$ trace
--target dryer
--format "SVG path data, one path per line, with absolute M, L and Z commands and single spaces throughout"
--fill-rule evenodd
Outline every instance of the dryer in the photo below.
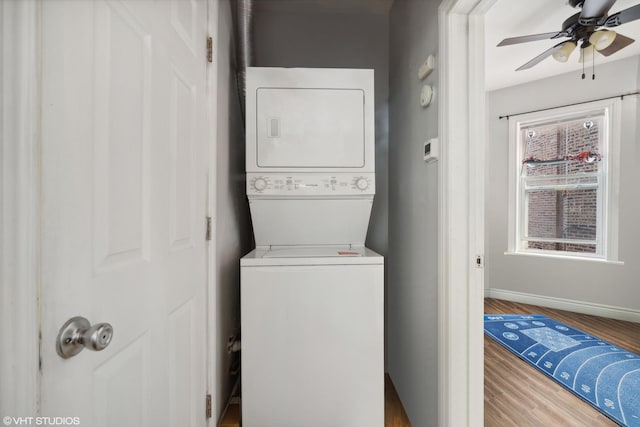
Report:
M 384 426 L 384 324 L 383 257 L 364 247 L 375 189 L 373 70 L 278 68 L 249 68 L 247 72 L 246 153 L 247 191 L 257 248 L 241 259 L 242 393 L 242 421 L 246 427 L 328 426 L 371 427 Z
M 256 68 L 247 68 L 246 113 L 246 155 L 247 189 L 256 246 L 345 244 L 364 245 L 375 189 L 374 70 L 349 69 Z

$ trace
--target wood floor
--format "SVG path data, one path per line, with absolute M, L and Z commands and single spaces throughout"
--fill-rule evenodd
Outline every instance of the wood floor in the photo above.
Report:
M 485 427 L 547 427 L 552 426 L 575 427 L 617 427 L 615 423 L 583 401 L 514 355 L 491 339 L 485 336 L 484 343 L 485 386 L 484 393 L 485 408 L 484 423 Z M 542 314 L 601 338 L 640 355 L 640 323 L 626 322 L 488 298 L 485 301 L 485 314 Z M 388 373 L 385 377 L 385 427 L 412 427 Z M 224 424 L 231 426 L 239 426 L 239 420 L 235 424 Z M 518 371 L 517 376 L 511 374 Z
M 618 425 L 583 401 L 517 357 L 485 335 L 485 414 L 484 425 L 488 427 L 563 426 L 587 427 L 608 426 L 614 427 Z M 640 355 L 640 324 L 615 320 L 487 298 L 485 302 L 485 314 L 541 314 L 582 330 Z M 517 371 L 518 375 L 511 375 Z
M 396 390 L 388 374 L 385 374 L 385 427 L 411 427 L 411 424 L 399 398 Z

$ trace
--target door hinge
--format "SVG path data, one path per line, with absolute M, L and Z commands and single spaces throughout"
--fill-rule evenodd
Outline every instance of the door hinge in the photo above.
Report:
M 212 416 L 212 399 L 211 394 L 207 394 L 206 397 L 206 419 L 210 419 Z
M 208 63 L 212 63 L 213 61 L 213 44 L 212 37 L 207 37 L 207 44 L 206 42 L 207 50 L 207 59 Z
M 206 219 L 206 230 L 205 239 L 206 241 L 210 241 L 212 236 L 212 218 L 209 216 L 207 216 Z

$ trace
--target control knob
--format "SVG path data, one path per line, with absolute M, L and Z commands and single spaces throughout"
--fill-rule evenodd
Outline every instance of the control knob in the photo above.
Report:
M 367 189 L 369 185 L 369 183 L 367 179 L 363 177 L 361 177 L 356 180 L 356 186 L 358 189 L 363 191 Z
M 258 191 L 262 191 L 267 187 L 267 183 L 265 179 L 260 177 L 258 178 L 256 178 L 253 183 L 253 187 Z

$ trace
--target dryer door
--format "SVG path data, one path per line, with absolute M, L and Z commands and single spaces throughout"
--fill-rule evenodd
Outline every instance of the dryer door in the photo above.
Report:
M 263 168 L 360 168 L 365 167 L 365 92 L 360 89 L 298 88 L 260 88 L 257 90 L 256 145 L 257 166 Z

